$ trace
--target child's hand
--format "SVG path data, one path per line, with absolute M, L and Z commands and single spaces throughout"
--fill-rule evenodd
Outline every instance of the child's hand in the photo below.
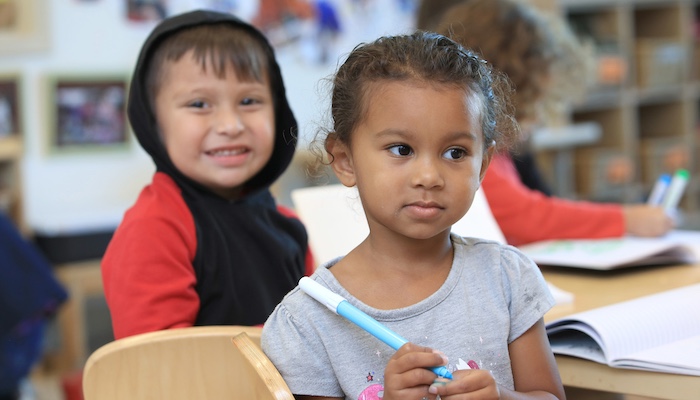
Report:
M 447 359 L 444 355 L 429 348 L 410 343 L 406 343 L 393 355 L 387 364 L 384 374 L 384 391 L 383 400 L 435 398 L 436 396 L 428 393 L 429 388 L 436 378 L 436 374 L 429 370 L 428 367 L 441 366 L 447 364 Z
M 496 400 L 500 398 L 499 390 L 495 380 L 490 371 L 486 370 L 467 370 L 454 371 L 452 381 L 442 378 L 436 380 L 429 388 L 429 392 L 432 396 L 439 395 L 441 400 L 459 399 L 461 394 L 469 394 L 470 399 L 488 400 L 492 399 Z
M 673 228 L 674 222 L 666 213 L 663 208 L 644 205 L 628 205 L 623 207 L 624 220 L 627 233 L 637 236 L 644 237 L 653 237 L 663 235 Z

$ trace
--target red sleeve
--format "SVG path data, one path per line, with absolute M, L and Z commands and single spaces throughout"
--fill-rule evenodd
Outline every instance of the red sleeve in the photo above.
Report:
M 315 264 L 314 260 L 313 255 L 309 246 L 307 245 L 305 265 L 305 275 L 308 276 L 312 275 L 315 269 Z M 277 205 L 278 210 L 282 215 L 293 218 L 299 219 L 294 211 L 282 205 Z
M 152 183 L 142 191 L 136 203 L 125 215 L 108 246 L 101 265 L 105 296 L 110 310 L 115 339 L 146 332 L 193 325 L 199 309 L 199 298 L 195 290 L 196 279 L 192 263 L 196 249 L 196 236 L 193 218 L 180 194 L 180 190 L 167 175 L 156 173 Z
M 488 168 L 482 184 L 483 191 L 495 218 L 509 244 L 520 245 L 542 240 L 555 239 L 618 237 L 624 235 L 625 229 L 621 205 L 614 204 L 574 201 L 548 196 L 528 188 L 521 182 L 511 159 L 505 155 L 496 155 Z

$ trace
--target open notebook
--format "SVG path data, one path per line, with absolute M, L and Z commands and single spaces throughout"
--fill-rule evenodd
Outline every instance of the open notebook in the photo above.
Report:
M 578 268 L 593 270 L 611 270 L 630 267 L 676 264 L 691 264 L 700 261 L 700 231 L 674 230 L 661 237 L 648 238 L 628 236 L 619 238 L 599 239 L 551 240 L 533 243 L 519 248 L 539 265 Z
M 369 230 L 357 190 L 338 184 L 302 188 L 291 191 L 291 197 L 298 215 L 305 225 L 309 236 L 309 242 L 318 266 L 349 252 L 367 237 Z M 505 238 L 493 215 L 482 190 L 477 190 L 472 205 L 466 215 L 452 227 L 452 231 L 462 236 L 483 238 L 506 244 Z M 572 301 L 572 295 L 550 284 L 550 290 L 559 304 Z
M 700 302 L 700 283 L 671 290 L 571 315 L 548 323 L 546 328 L 553 352 L 557 354 L 567 355 L 586 359 L 618 368 L 629 368 L 700 376 L 700 310 L 697 306 Z

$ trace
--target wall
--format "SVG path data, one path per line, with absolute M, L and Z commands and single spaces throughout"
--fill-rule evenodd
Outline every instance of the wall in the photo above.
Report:
M 25 155 L 22 167 L 25 219 L 36 232 L 51 235 L 96 230 L 115 227 L 126 209 L 132 204 L 141 188 L 149 182 L 154 169 L 151 161 L 134 140 L 126 151 L 63 155 L 47 152 L 46 139 L 48 135 L 46 78 L 59 75 L 85 75 L 116 74 L 129 75 L 143 41 L 153 27 L 154 23 L 136 23 L 127 21 L 124 0 L 38 0 L 48 20 L 48 49 L 25 54 L 0 56 L 0 71 L 20 72 L 22 79 L 21 105 L 25 144 Z M 322 66 L 299 65 L 297 53 L 279 52 L 279 56 L 291 104 L 302 128 L 303 147 L 315 130 L 321 114 L 325 110 L 323 89 L 317 85 L 320 78 L 329 75 L 335 66 L 335 62 Z M 349 21 L 345 31 L 360 33 L 337 44 L 334 57 L 342 56 L 361 40 L 369 40 L 381 34 L 405 30 L 411 23 L 408 11 L 400 14 L 390 12 L 402 2 L 398 0 L 376 0 L 363 18 Z

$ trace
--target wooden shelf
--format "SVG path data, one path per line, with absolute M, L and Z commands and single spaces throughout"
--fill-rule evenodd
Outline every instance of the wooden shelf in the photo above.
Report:
M 0 210 L 8 215 L 14 222 L 20 231 L 25 235 L 29 235 L 29 229 L 23 217 L 20 164 L 23 151 L 23 145 L 21 136 L 18 133 L 6 136 L 0 136 Z
M 608 70 L 613 75 L 604 75 L 602 69 L 598 69 L 598 83 L 591 87 L 586 98 L 573 107 L 570 120 L 574 123 L 595 122 L 602 128 L 601 139 L 595 144 L 581 147 L 575 151 L 574 164 L 576 179 L 576 198 L 626 202 L 643 200 L 659 174 L 671 168 L 683 167 L 689 169 L 693 178 L 700 177 L 700 161 L 697 156 L 700 146 L 700 40 L 696 32 L 700 17 L 700 0 L 558 0 L 558 12 L 567 19 L 577 34 L 596 47 L 594 52 L 599 62 L 608 62 L 607 55 L 622 63 L 623 68 Z M 700 185 L 689 185 L 682 205 L 686 212 L 700 212 Z M 628 160 L 631 166 L 628 177 L 614 182 L 600 182 L 609 178 L 611 170 L 621 160 Z M 542 154 L 542 160 L 551 160 L 551 154 Z
M 22 142 L 20 136 L 15 134 L 15 135 L 4 136 L 0 136 L 0 161 L 9 160 L 16 160 L 20 158 L 23 150 Z

